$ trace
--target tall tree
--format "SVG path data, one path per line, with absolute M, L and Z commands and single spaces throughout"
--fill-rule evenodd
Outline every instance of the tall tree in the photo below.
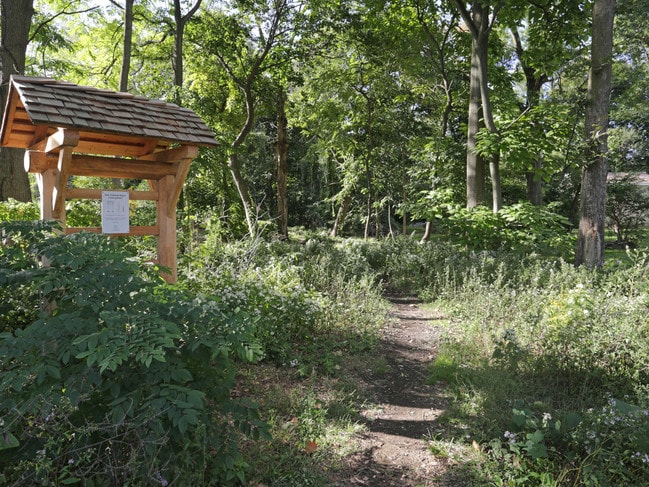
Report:
M 122 60 L 120 74 L 119 91 L 124 92 L 128 92 L 129 88 L 129 78 L 131 63 L 132 40 L 133 34 L 133 12 L 134 0 L 124 0 L 124 25 L 123 48 Z
M 472 37 L 469 113 L 467 132 L 467 207 L 473 207 L 482 203 L 485 199 L 484 186 L 485 163 L 476 152 L 476 136 L 481 127 L 481 120 L 489 132 L 496 133 L 497 129 L 494 120 L 488 81 L 488 59 L 489 37 L 499 12 L 503 6 L 503 2 L 475 1 L 469 6 L 462 0 L 455 0 L 458 9 Z M 490 157 L 489 166 L 492 184 L 492 206 L 495 213 L 502 207 L 502 190 L 500 178 L 500 167 L 499 155 L 495 154 Z
M 1 36 L 0 45 L 0 109 L 4 109 L 7 99 L 9 78 L 13 74 L 24 74 L 26 54 L 32 18 L 34 13 L 33 0 L 0 0 L 0 31 Z M 0 201 L 12 198 L 21 201 L 30 201 L 31 195 L 28 176 L 23 167 L 23 150 L 18 149 L 0 148 Z
M 174 85 L 175 90 L 174 97 L 175 104 L 181 105 L 181 93 L 183 85 L 184 75 L 183 53 L 184 33 L 187 22 L 193 17 L 200 7 L 202 0 L 197 0 L 187 13 L 182 14 L 181 0 L 173 0 L 174 8 L 173 7 L 174 17 L 174 51 L 173 55 Z
M 595 0 L 593 5 L 591 59 L 589 75 L 585 123 L 586 151 L 585 157 L 586 163 L 582 175 L 580 203 L 580 216 L 575 261 L 576 265 L 585 265 L 591 268 L 601 267 L 604 257 L 605 207 L 606 197 L 606 182 L 608 170 L 607 147 L 607 131 L 608 127 L 613 55 L 613 26 L 616 7 L 616 0 Z
M 587 29 L 587 24 L 584 4 L 570 0 L 540 0 L 524 5 L 524 16 L 519 13 L 509 20 L 509 28 L 513 41 L 515 54 L 522 72 L 525 91 L 524 101 L 520 106 L 521 116 L 526 118 L 535 111 L 541 102 L 542 89 L 560 69 L 564 69 L 571 60 L 579 57 L 584 42 L 590 34 Z M 544 168 L 544 157 L 540 149 L 527 166 L 525 175 L 528 200 L 534 205 L 541 205 L 543 201 L 543 176 L 548 173 Z M 532 135 L 533 140 L 543 139 L 543 119 L 535 124 L 537 134 Z
M 288 203 L 287 190 L 288 168 L 288 161 L 287 118 L 285 105 L 286 103 L 286 95 L 284 87 L 279 87 L 277 98 L 277 138 L 275 146 L 275 151 L 277 171 L 277 190 L 276 194 L 277 198 L 278 229 L 280 236 L 284 238 L 288 238 Z
M 252 2 L 234 1 L 228 11 L 206 12 L 201 19 L 203 29 L 208 29 L 215 34 L 206 37 L 204 31 L 200 40 L 196 39 L 222 70 L 228 79 L 228 83 L 238 91 L 245 108 L 243 112 L 245 116 L 230 143 L 228 154 L 228 165 L 243 206 L 246 221 L 250 235 L 255 236 L 257 229 L 256 203 L 252 197 L 244 174 L 241 151 L 256 122 L 256 112 L 263 86 L 267 85 L 269 73 L 276 65 L 288 62 L 275 52 L 291 30 L 291 15 L 299 4 L 285 0 L 256 0 Z

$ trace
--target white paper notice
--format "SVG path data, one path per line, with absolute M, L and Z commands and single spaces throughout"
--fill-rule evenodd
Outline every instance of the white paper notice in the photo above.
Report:
M 110 191 L 102 191 L 102 233 L 107 234 L 120 234 L 129 233 L 129 196 L 128 192 Z

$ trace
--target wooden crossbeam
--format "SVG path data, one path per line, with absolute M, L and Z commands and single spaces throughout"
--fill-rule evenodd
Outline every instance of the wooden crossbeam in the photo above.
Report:
M 109 234 L 112 236 L 155 236 L 159 235 L 159 228 L 156 224 L 155 226 L 131 226 L 128 233 L 122 233 Z M 102 234 L 102 227 L 66 227 L 64 230 L 65 234 L 71 234 L 83 231 L 93 233 Z
M 175 162 L 186 159 L 194 159 L 198 154 L 199 150 L 197 146 L 191 145 L 185 145 L 178 147 L 156 152 L 155 152 L 141 156 L 137 159 L 144 161 L 171 162 Z
M 135 159 L 127 159 L 75 154 L 72 158 L 68 170 L 68 175 L 117 178 L 148 179 L 158 180 L 166 176 L 177 174 L 179 163 L 147 161 Z M 42 152 L 26 151 L 24 161 L 24 167 L 27 172 L 40 173 L 58 166 L 59 157 Z
M 114 189 L 103 189 L 81 188 L 68 188 L 66 192 L 66 199 L 94 199 L 98 200 L 102 199 L 102 195 L 103 191 L 117 191 Z M 158 201 L 159 196 L 157 191 L 148 191 L 128 190 L 129 200 L 139 200 Z

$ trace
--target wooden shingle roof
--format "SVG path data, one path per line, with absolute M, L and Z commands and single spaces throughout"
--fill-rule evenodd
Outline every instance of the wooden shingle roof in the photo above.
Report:
M 10 80 L 7 104 L 3 118 L 0 145 L 9 147 L 30 148 L 61 128 L 75 129 L 80 133 L 79 151 L 83 152 L 127 156 L 139 156 L 157 150 L 161 150 L 177 144 L 187 144 L 212 147 L 219 145 L 212 132 L 195 112 L 191 110 L 172 104 L 127 93 L 104 90 L 46 78 L 27 77 L 13 75 Z

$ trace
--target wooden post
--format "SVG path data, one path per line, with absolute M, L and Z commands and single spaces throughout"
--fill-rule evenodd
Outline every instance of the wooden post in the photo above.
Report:
M 157 250 L 158 252 L 158 264 L 169 269 L 169 273 L 162 273 L 163 278 L 168 282 L 173 283 L 177 281 L 176 227 L 176 212 L 175 201 L 171 202 L 167 196 L 173 191 L 175 180 L 174 176 L 166 176 L 156 182 L 155 185 L 160 196 L 157 202 L 157 222 L 159 229 Z

